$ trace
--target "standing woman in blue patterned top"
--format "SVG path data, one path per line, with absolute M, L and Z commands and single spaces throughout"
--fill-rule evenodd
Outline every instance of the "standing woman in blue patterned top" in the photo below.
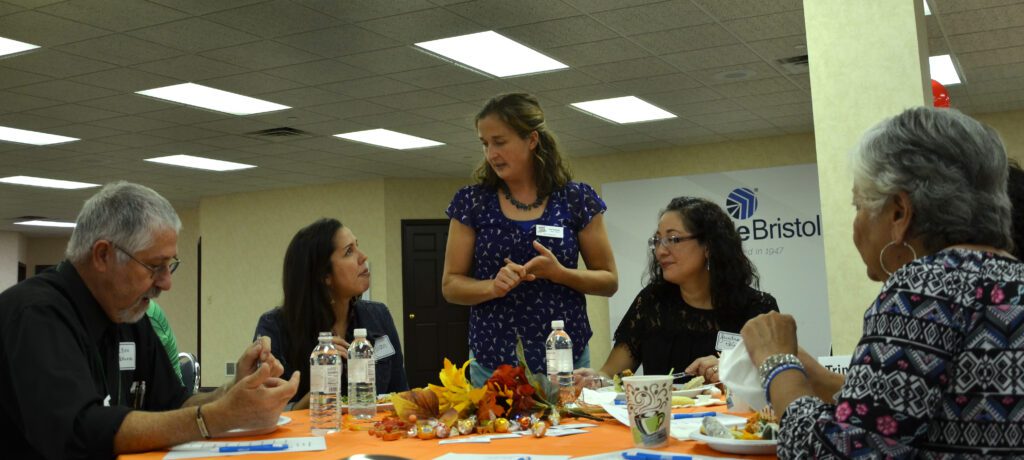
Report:
M 545 370 L 544 345 L 552 320 L 563 320 L 573 343 L 573 356 L 576 367 L 589 367 L 589 340 L 592 334 L 586 310 L 585 294 L 611 296 L 617 289 L 617 274 L 602 215 L 607 206 L 588 184 L 573 182 L 554 137 L 544 122 L 544 113 L 535 97 L 525 94 L 507 94 L 492 98 L 476 116 L 476 127 L 484 149 L 484 160 L 475 173 L 478 184 L 459 189 L 445 213 L 451 218 L 442 287 L 444 297 L 451 303 L 471 306 L 469 330 L 470 355 L 475 359 L 469 371 L 473 385 L 481 386 L 499 364 L 516 364 L 515 349 L 517 336 L 522 338 L 529 368 L 537 373 Z M 581 254 L 586 268 L 576 267 Z

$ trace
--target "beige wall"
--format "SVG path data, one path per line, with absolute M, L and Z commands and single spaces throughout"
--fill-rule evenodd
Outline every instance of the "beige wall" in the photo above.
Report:
M 176 208 L 183 227 L 178 236 L 178 256 L 181 263 L 173 276 L 172 289 L 161 294 L 157 301 L 164 311 L 174 333 L 179 351 L 196 353 L 198 348 L 197 322 L 198 312 L 197 292 L 199 268 L 197 262 L 197 245 L 199 232 L 198 219 L 198 208 Z
M 55 265 L 64 259 L 64 253 L 70 236 L 62 237 L 29 238 L 27 246 L 28 250 L 26 261 L 29 276 L 34 275 L 37 265 Z

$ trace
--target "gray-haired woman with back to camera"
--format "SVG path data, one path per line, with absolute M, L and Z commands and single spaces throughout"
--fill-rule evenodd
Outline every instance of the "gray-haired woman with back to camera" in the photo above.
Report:
M 828 371 L 803 354 L 799 360 L 795 321 L 788 315 L 766 314 L 749 321 L 742 332 L 746 349 L 759 369 L 769 402 L 781 417 L 779 458 L 983 458 L 1024 456 L 1024 272 L 1024 265 L 1012 256 L 1011 211 L 1007 193 L 1007 156 L 996 131 L 953 109 L 913 108 L 883 122 L 868 131 L 850 157 L 854 172 L 853 203 L 857 211 L 852 237 L 872 280 L 884 282 L 882 290 L 864 314 L 863 332 L 845 378 Z

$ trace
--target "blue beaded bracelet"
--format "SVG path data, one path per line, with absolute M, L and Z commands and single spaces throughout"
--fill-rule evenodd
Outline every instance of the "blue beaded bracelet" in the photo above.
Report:
M 799 370 L 806 377 L 807 375 L 805 370 L 802 365 L 789 363 L 788 363 L 777 366 L 773 369 L 765 380 L 764 388 L 766 400 L 769 405 L 771 404 L 770 391 L 771 383 L 775 377 L 785 371 L 792 370 Z

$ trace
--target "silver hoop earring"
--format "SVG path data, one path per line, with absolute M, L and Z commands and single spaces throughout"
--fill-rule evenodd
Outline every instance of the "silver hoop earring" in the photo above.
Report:
M 884 255 L 887 249 L 891 248 L 895 243 L 895 241 L 891 241 L 886 244 L 880 252 L 879 257 L 880 266 L 886 274 L 890 276 L 893 274 L 885 267 L 884 260 Z M 910 250 L 912 254 L 912 260 L 917 259 L 917 254 L 913 247 L 904 241 L 900 244 Z

